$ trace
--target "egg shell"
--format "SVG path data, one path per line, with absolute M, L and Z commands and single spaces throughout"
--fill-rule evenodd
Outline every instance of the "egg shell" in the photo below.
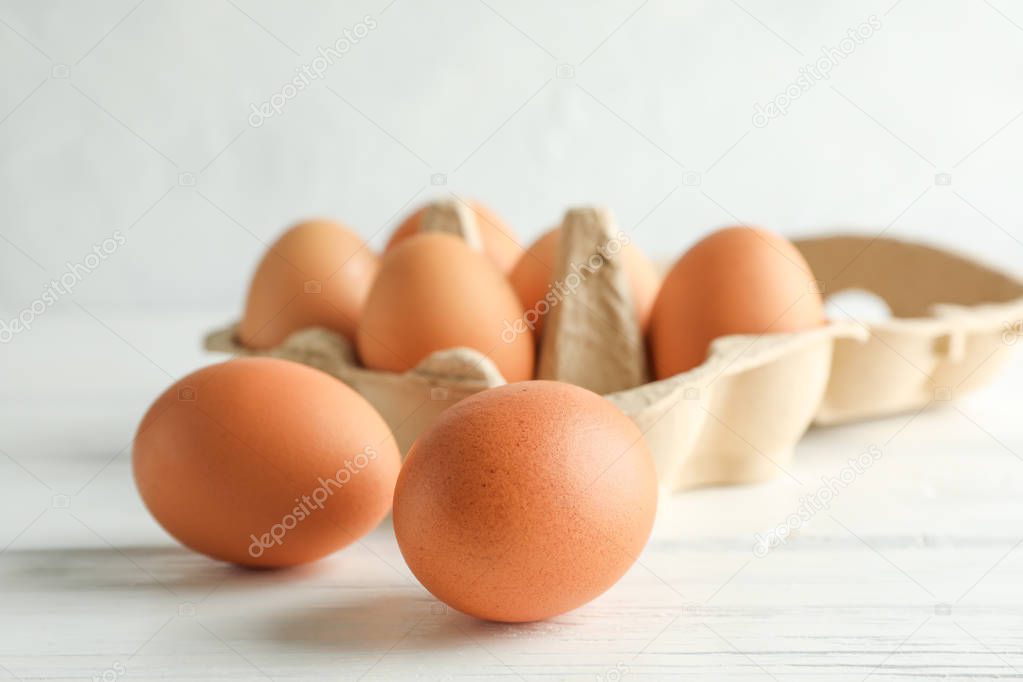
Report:
M 486 257 L 470 248 L 458 237 L 441 233 L 427 233 L 409 238 L 383 257 L 380 272 L 370 293 L 357 335 L 358 355 L 367 368 L 395 372 L 408 371 L 434 352 L 459 347 L 471 348 L 489 356 L 507 381 L 525 380 L 533 376 L 535 352 L 531 334 L 512 334 L 506 330 L 524 314 L 517 298 L 502 274 Z
M 509 273 L 524 251 L 511 228 L 489 208 L 480 202 L 472 201 L 468 204 L 476 218 L 476 223 L 484 251 L 503 273 Z M 385 253 L 389 252 L 409 238 L 420 233 L 424 214 L 428 207 L 423 207 L 417 210 L 402 223 L 392 235 L 385 247 Z
M 546 312 L 537 306 L 550 291 L 549 286 L 555 278 L 559 256 L 561 227 L 548 231 L 533 243 L 519 259 L 509 275 L 509 280 L 525 310 L 535 309 L 539 312 Z M 643 333 L 647 330 L 651 312 L 660 284 L 660 277 L 655 266 L 643 252 L 632 243 L 627 243 L 620 252 L 636 318 Z M 539 316 L 535 325 L 535 335 L 540 338 L 546 314 Z
M 132 458 L 135 481 L 144 503 L 159 523 L 182 544 L 216 559 L 254 567 L 292 566 L 319 559 L 357 540 L 377 525 L 389 512 L 401 455 L 386 424 L 365 399 L 329 375 L 297 363 L 267 358 L 244 358 L 203 368 L 176 382 L 159 397 L 144 416 L 135 438 Z
M 363 306 L 379 266 L 378 258 L 355 233 L 336 222 L 325 220 L 314 220 L 297 224 L 282 235 L 265 254 L 253 277 L 238 332 L 240 341 L 248 347 L 258 349 L 274 347 L 296 330 L 316 326 L 325 327 L 353 339 Z
M 505 385 L 468 397 L 445 411 L 415 443 L 406 460 L 396 485 L 393 520 L 399 546 L 411 570 L 430 592 L 453 608 L 483 619 L 516 622 L 546 619 L 583 605 L 611 587 L 635 561 L 649 537 L 658 500 L 654 465 L 640 431 L 622 412 L 600 396 L 573 385 L 547 381 L 532 381 Z
M 707 357 L 711 342 L 718 337 L 734 334 L 762 334 L 801 331 L 821 326 L 825 321 L 822 298 L 813 273 L 802 254 L 784 237 L 763 229 L 746 227 L 732 227 L 717 231 L 697 243 L 682 256 L 665 278 L 652 312 L 649 339 L 652 361 L 656 378 L 665 379 L 700 365 Z

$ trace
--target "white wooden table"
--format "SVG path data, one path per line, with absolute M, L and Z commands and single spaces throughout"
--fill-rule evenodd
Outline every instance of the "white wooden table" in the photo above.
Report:
M 664 500 L 652 540 L 640 561 L 616 587 L 590 605 L 548 622 L 515 626 L 481 623 L 445 608 L 416 583 L 404 565 L 387 523 L 359 544 L 311 567 L 285 572 L 250 572 L 213 562 L 179 547 L 148 517 L 133 487 L 128 454 L 135 425 L 150 402 L 175 377 L 216 359 L 197 349 L 201 331 L 226 321 L 224 313 L 182 313 L 141 316 L 82 308 L 67 300 L 37 320 L 34 328 L 0 349 L 0 501 L 0 677 L 27 679 L 411 679 L 834 679 L 982 679 L 1023 676 L 1023 421 L 1018 394 L 1020 362 L 984 392 L 918 415 L 811 432 L 800 445 L 790 473 L 764 485 L 690 492 Z M 800 500 L 874 444 L 883 454 L 784 544 L 759 558 L 753 540 L 796 512 Z

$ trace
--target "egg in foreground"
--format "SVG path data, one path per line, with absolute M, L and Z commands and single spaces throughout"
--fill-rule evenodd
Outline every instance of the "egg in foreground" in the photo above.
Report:
M 331 329 L 352 340 L 364 305 L 378 268 L 378 259 L 357 234 L 338 223 L 326 220 L 313 220 L 297 224 L 284 233 L 265 254 L 252 279 L 243 317 L 237 331 L 239 341 L 248 348 L 261 349 L 277 346 L 294 331 L 315 326 Z
M 466 398 L 442 413 L 411 449 L 396 484 L 393 514 L 394 529 L 402 553 L 413 573 L 434 596 L 460 611 L 484 619 L 509 622 L 533 621 L 549 618 L 581 606 L 609 589 L 634 563 L 649 537 L 658 498 L 654 465 L 640 430 L 610 402 L 580 387 L 558 382 L 530 381 L 501 386 Z
M 388 513 L 400 464 L 399 450 L 384 420 L 361 396 L 329 375 L 306 366 L 278 359 L 247 358 L 232 360 L 198 370 L 172 385 L 150 407 L 136 433 L 132 457 L 135 481 L 145 505 L 164 529 L 188 548 L 220 560 L 253 567 L 281 567 L 317 560 L 357 540 L 375 527 Z
M 798 249 L 784 237 L 768 230 L 746 227 L 731 227 L 714 232 L 690 248 L 676 263 L 665 278 L 653 308 L 649 333 L 650 352 L 656 378 L 664 379 L 692 369 L 705 361 L 712 341 L 719 337 L 732 334 L 763 334 L 801 331 L 823 325 L 825 318 L 822 296 L 813 272 Z

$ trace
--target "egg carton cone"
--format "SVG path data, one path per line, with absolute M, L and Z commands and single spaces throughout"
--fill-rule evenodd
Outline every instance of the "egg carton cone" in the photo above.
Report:
M 663 489 L 675 491 L 711 485 L 757 482 L 786 474 L 795 446 L 812 423 L 833 424 L 887 415 L 954 398 L 994 377 L 1023 328 L 1023 284 L 980 264 L 928 246 L 884 238 L 834 236 L 796 241 L 827 296 L 852 288 L 873 292 L 887 303 L 894 318 L 871 324 L 842 320 L 796 333 L 724 336 L 712 343 L 707 361 L 686 373 L 651 382 L 646 346 L 634 315 L 620 253 L 630 240 L 607 209 L 586 207 L 568 210 L 563 221 L 560 244 L 539 351 L 537 378 L 568 381 L 604 395 L 636 423 L 650 448 Z M 405 374 L 362 368 L 350 341 L 329 329 L 313 328 L 296 331 L 276 348 L 254 351 L 238 344 L 232 324 L 205 337 L 206 349 L 238 355 L 265 355 L 304 363 L 333 375 L 363 395 L 387 420 L 403 453 L 445 408 L 472 394 L 506 383 L 492 362 L 473 348 L 455 348 L 434 353 Z M 431 204 L 420 229 L 454 233 L 478 250 L 481 244 L 475 213 L 456 200 Z

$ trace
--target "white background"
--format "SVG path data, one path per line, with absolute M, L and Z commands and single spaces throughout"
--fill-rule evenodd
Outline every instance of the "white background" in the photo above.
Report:
M 422 201 L 451 192 L 489 202 L 526 242 L 559 220 L 566 205 L 608 204 L 647 252 L 668 260 L 710 228 L 744 220 L 795 235 L 841 228 L 922 237 L 1011 267 L 1023 253 L 1019 242 L 1023 89 L 1023 8 L 1003 0 L 844 2 L 628 2 L 520 3 L 501 0 L 326 2 L 2 2 L 0 12 L 0 313 L 8 320 L 39 296 L 46 283 L 118 229 L 128 243 L 76 287 L 74 299 L 84 306 L 182 305 L 234 312 L 240 308 L 248 278 L 266 243 L 296 219 L 320 214 L 341 219 L 379 246 L 400 217 Z M 754 105 L 765 104 L 873 14 L 882 26 L 765 128 L 752 126 Z M 377 27 L 259 128 L 249 126 L 250 106 L 270 100 L 302 67 L 369 15 Z M 196 186 L 179 186 L 181 173 L 195 174 Z M 575 78 L 556 78 L 559 64 L 571 67 Z M 447 186 L 430 185 L 434 172 L 447 175 Z M 934 185 L 938 173 L 949 173 L 952 185 Z
M 796 236 L 839 228 L 926 239 L 1020 272 L 1023 117 L 1023 9 L 1008 0 L 841 2 L 413 2 L 67 2 L 0 2 L 0 323 L 11 320 L 41 296 L 47 283 L 117 232 L 126 242 L 0 350 L 0 679 L 409 679 L 844 679 L 1021 675 L 1023 473 L 1018 360 L 988 389 L 941 408 L 851 426 L 810 430 L 784 475 L 762 485 L 704 490 L 664 497 L 650 545 L 624 580 L 592 604 L 547 622 L 517 627 L 482 623 L 442 607 L 414 580 L 401 558 L 388 522 L 350 548 L 300 571 L 252 573 L 219 564 L 177 546 L 146 513 L 132 483 L 129 452 L 135 427 L 149 403 L 173 380 L 222 357 L 200 351 L 202 333 L 237 317 L 251 271 L 269 241 L 297 218 L 322 214 L 342 219 L 379 247 L 401 216 L 433 196 L 477 197 L 491 204 L 528 242 L 572 204 L 606 203 L 652 256 L 668 261 L 708 229 L 743 220 Z M 884 455 L 785 545 L 758 559 L 753 539 L 784 522 L 806 496 L 873 445 Z M 882 27 L 768 125 L 755 128 L 752 113 L 873 14 Z M 258 128 L 249 125 L 250 109 L 278 93 L 298 69 L 368 16 L 377 26 L 316 82 Z

